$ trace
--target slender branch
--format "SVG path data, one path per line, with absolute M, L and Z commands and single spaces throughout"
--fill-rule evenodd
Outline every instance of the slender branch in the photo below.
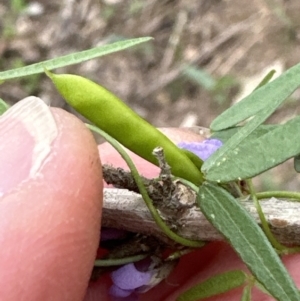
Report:
M 166 223 L 164 219 L 159 213 L 159 212 L 153 203 L 144 184 L 143 180 L 140 176 L 137 169 L 132 160 L 123 147 L 120 143 L 101 129 L 89 124 L 85 124 L 89 129 L 99 134 L 105 138 L 107 142 L 109 142 L 117 151 L 126 162 L 131 172 L 133 178 L 141 194 L 149 212 L 150 212 L 152 217 L 156 224 L 160 229 L 167 237 L 173 241 L 177 242 L 179 244 L 190 247 L 200 247 L 204 245 L 204 243 L 200 241 L 195 241 L 182 237 L 175 232 L 170 229 Z
M 170 241 L 155 223 L 141 196 L 138 194 L 125 189 L 105 188 L 104 193 L 103 215 L 102 222 L 103 226 L 112 227 L 154 236 L 167 243 L 171 243 Z M 300 245 L 300 219 L 299 215 L 300 209 L 300 203 L 287 201 L 282 199 L 270 198 L 261 202 L 261 206 L 271 230 L 280 243 L 292 245 Z M 177 217 L 179 225 L 176 231 L 178 235 L 192 240 L 215 241 L 224 239 L 220 233 L 209 223 L 199 209 L 195 206 L 178 213 Z M 241 201 L 245 207 L 259 224 L 260 220 L 252 200 L 249 199 Z M 181 197 L 185 197 L 184 193 Z

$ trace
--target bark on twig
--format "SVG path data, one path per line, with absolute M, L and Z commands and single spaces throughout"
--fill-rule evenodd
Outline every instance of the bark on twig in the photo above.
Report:
M 104 199 L 102 225 L 155 236 L 167 243 L 170 243 L 169 239 L 162 233 L 153 220 L 142 198 L 139 194 L 124 189 L 106 188 L 104 191 Z M 261 206 L 272 231 L 280 242 L 286 244 L 300 245 L 300 203 L 273 198 L 261 201 Z M 185 210 L 179 212 L 177 228 L 177 233 L 182 236 L 190 239 L 207 241 L 224 240 L 222 236 L 207 220 L 197 206 L 190 207 L 186 207 Z M 258 215 L 251 200 L 241 201 L 258 223 L 259 221 Z

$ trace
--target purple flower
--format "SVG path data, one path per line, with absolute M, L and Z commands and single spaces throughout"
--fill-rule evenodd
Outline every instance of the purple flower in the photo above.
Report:
M 178 147 L 185 149 L 192 152 L 202 159 L 204 161 L 208 159 L 215 151 L 223 145 L 223 144 L 220 140 L 216 139 L 207 139 L 202 142 L 182 142 L 178 143 Z
M 147 272 L 142 272 L 137 269 L 134 264 L 135 263 L 129 263 L 116 270 L 112 272 L 111 277 L 115 285 L 116 285 L 120 288 L 126 290 L 132 290 L 144 285 L 145 285 L 151 280 L 152 274 L 152 273 L 145 271 Z
M 152 257 L 149 257 L 135 263 L 130 263 L 119 268 L 111 273 L 111 277 L 113 284 L 110 288 L 109 293 L 113 298 L 114 301 L 138 301 L 138 294 L 143 293 L 147 291 L 167 277 L 176 265 L 176 262 L 166 262 L 162 263 L 160 259 Z
M 136 300 L 136 295 L 134 294 L 135 290 L 146 285 L 150 282 L 154 272 L 150 270 L 142 271 L 139 270 L 134 263 L 129 263 L 112 272 L 111 274 L 111 278 L 114 284 L 110 287 L 109 294 L 114 297 L 120 297 L 113 300 L 119 300 L 117 299 L 122 298 L 129 297 L 123 300 Z

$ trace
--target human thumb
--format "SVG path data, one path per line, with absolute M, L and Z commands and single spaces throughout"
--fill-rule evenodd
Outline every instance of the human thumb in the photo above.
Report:
M 91 135 L 82 122 L 67 112 L 57 109 L 52 110 L 39 99 L 35 97 L 28 97 L 15 105 L 0 117 L 0 247 L 0 301 L 28 300 L 33 301 L 82 301 L 88 282 L 99 241 L 100 223 L 102 203 L 102 179 L 100 162 L 96 144 Z

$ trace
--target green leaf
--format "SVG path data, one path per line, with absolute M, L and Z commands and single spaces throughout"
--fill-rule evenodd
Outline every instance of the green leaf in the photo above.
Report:
M 215 138 L 220 140 L 225 143 L 228 140 L 233 136 L 243 127 L 239 126 L 236 126 L 238 127 L 234 127 L 219 131 L 213 132 L 212 133 L 210 138 Z
M 241 126 L 237 126 L 237 127 L 226 129 L 221 131 L 213 132 L 211 136 L 211 138 L 216 138 L 222 141 L 222 142 L 226 142 L 228 140 L 234 135 L 242 128 Z M 251 133 L 248 137 L 248 139 L 253 139 L 263 135 L 271 130 L 272 130 L 278 126 L 279 125 L 273 125 L 269 124 L 271 125 L 261 125 Z
M 268 83 L 272 78 L 273 76 L 276 72 L 273 68 L 270 72 L 268 72 L 266 76 L 265 76 L 254 90 L 256 90 Z
M 9 109 L 9 105 L 3 100 L 0 98 L 0 115 L 2 115 L 5 111 Z
M 221 147 L 206 160 L 202 166 L 202 173 L 207 174 L 212 168 L 216 170 L 220 164 L 220 160 L 224 161 L 224 157 L 234 149 L 244 140 L 249 137 L 249 135 L 267 119 L 272 113 L 276 109 L 272 104 L 265 108 L 244 126 Z M 217 182 L 220 179 L 216 179 Z
M 298 290 L 290 276 L 286 270 L 280 259 L 261 229 L 246 210 L 235 198 L 222 188 L 206 181 L 199 189 L 197 201 L 202 211 L 210 222 L 225 236 L 233 247 L 256 278 L 278 301 L 300 301 L 300 296 Z
M 201 69 L 191 66 L 186 66 L 183 71 L 183 74 L 190 79 L 196 83 L 201 86 L 205 89 L 209 91 L 212 91 L 215 87 L 217 83 L 215 79 L 203 69 Z
M 93 48 L 91 49 L 67 55 L 52 59 L 37 63 L 27 66 L 6 71 L 0 72 L 0 81 L 15 78 L 26 76 L 34 74 L 43 73 L 45 68 L 48 70 L 52 70 L 56 68 L 63 67 L 80 63 L 92 59 L 112 53 L 123 50 L 130 47 L 146 42 L 152 39 L 151 37 L 143 37 L 141 38 L 131 39 Z
M 209 297 L 224 293 L 240 286 L 244 284 L 247 278 L 247 276 L 243 271 L 239 270 L 232 270 L 234 271 L 229 271 L 212 277 L 195 286 L 181 294 L 175 301 L 196 301 L 205 299 Z
M 238 123 L 256 114 L 267 107 L 271 107 L 273 109 L 271 113 L 292 93 L 300 86 L 300 63 L 285 72 L 280 76 L 271 82 L 261 87 L 227 110 L 217 117 L 212 123 L 210 127 L 212 131 L 218 131 L 235 126 Z
M 237 147 L 233 149 L 217 161 L 216 165 L 211 168 L 206 175 L 206 179 L 212 181 L 228 182 L 239 178 L 244 179 L 253 177 L 299 154 L 300 152 L 300 139 L 294 139 L 299 135 L 300 129 L 300 115 L 282 125 L 277 126 L 265 134 L 254 139 L 250 139 L 250 136 Z
M 220 160 L 224 160 L 225 155 L 235 148 L 244 140 L 260 125 L 266 120 L 289 95 L 300 86 L 300 64 L 298 64 L 281 75 L 280 77 L 258 89 L 240 102 L 219 116 L 213 123 L 212 129 L 215 131 L 223 130 L 234 125 L 248 117 L 255 115 L 255 116 L 219 149 L 202 165 L 202 173 L 208 173 L 212 167 L 217 168 L 220 163 Z

